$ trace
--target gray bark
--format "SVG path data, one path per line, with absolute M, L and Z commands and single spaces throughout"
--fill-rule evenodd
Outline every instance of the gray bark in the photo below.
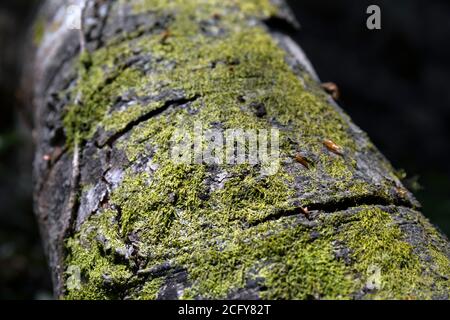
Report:
M 298 26 L 284 3 L 275 1 L 278 11 L 269 15 L 250 10 L 240 22 L 213 17 L 205 21 L 197 17 L 189 17 L 201 25 L 200 34 L 213 44 L 237 32 L 234 27 L 262 30 L 278 47 L 263 53 L 275 61 L 279 49 L 285 53 L 286 76 L 291 72 L 319 105 L 319 115 L 310 114 L 310 106 L 299 100 L 299 113 L 289 109 L 291 120 L 287 122 L 283 109 L 274 102 L 284 98 L 280 91 L 272 91 L 261 104 L 264 110 L 251 115 L 251 121 L 279 129 L 288 139 L 291 152 L 283 153 L 282 170 L 289 179 L 283 180 L 287 194 L 274 197 L 275 187 L 248 172 L 232 173 L 230 168 L 204 165 L 205 175 L 194 201 L 201 204 L 194 209 L 183 196 L 187 191 L 180 185 L 171 189 L 156 178 L 164 168 L 155 156 L 163 144 L 150 136 L 136 139 L 153 119 L 163 122 L 179 113 L 185 123 L 196 117 L 196 103 L 208 105 L 209 92 L 188 93 L 187 85 L 177 78 L 169 79 L 167 89 L 154 96 L 150 83 L 138 94 L 132 90 L 119 94 L 109 90 L 124 71 L 132 68 L 139 71 L 143 78 L 160 71 L 154 63 L 155 52 L 148 48 L 142 49 L 142 40 L 161 37 L 170 43 L 170 31 L 178 19 L 186 14 L 180 8 L 152 9 L 136 13 L 129 5 L 113 1 L 78 1 L 85 6 L 82 31 L 68 30 L 63 24 L 65 18 L 57 1 L 48 1 L 41 12 L 46 28 L 44 39 L 38 46 L 34 60 L 33 104 L 36 129 L 36 154 L 34 163 L 35 209 L 41 226 L 57 296 L 72 298 L 254 298 L 438 298 L 448 299 L 450 269 L 449 265 L 450 249 L 447 239 L 430 225 L 419 211 L 420 205 L 402 185 L 388 162 L 335 102 L 320 89 L 319 79 L 302 51 L 289 35 Z M 87 108 L 87 95 L 80 88 L 84 71 L 92 80 L 95 66 L 79 66 L 80 51 L 91 57 L 88 63 L 102 63 L 94 59 L 101 48 L 113 48 L 118 43 L 128 43 L 130 52 L 118 57 L 113 66 L 104 66 L 105 78 L 91 94 L 107 106 L 103 120 L 118 110 L 125 110 L 135 103 L 142 105 L 160 103 L 124 123 L 110 127 L 94 124 L 92 133 L 71 144 L 64 120 L 69 108 Z M 159 214 L 166 210 L 182 215 L 189 211 L 185 229 L 193 240 L 186 241 L 181 234 L 172 238 L 184 244 L 167 243 L 167 253 L 155 258 L 158 246 L 145 238 L 142 228 L 147 228 L 163 241 L 174 235 L 182 219 L 173 214 L 167 226 L 151 225 L 146 215 Z M 217 193 L 235 183 L 239 191 L 227 214 L 237 217 L 224 224 L 209 219 L 214 209 L 230 206 L 225 197 L 216 199 Z M 135 189 L 126 198 L 123 176 L 131 173 L 132 178 L 146 173 L 156 181 L 148 191 L 145 184 Z M 242 86 L 242 116 L 252 114 L 251 98 L 268 84 L 256 82 Z M 138 201 L 128 229 L 124 218 L 126 209 L 141 193 L 162 189 L 160 199 L 148 198 L 148 208 Z M 315 136 L 328 126 L 335 127 L 336 132 L 342 131 L 342 152 L 322 143 L 329 136 Z M 83 252 L 99 251 L 106 267 L 91 261 L 92 270 L 82 265 L 79 255 Z M 169 68 L 185 68 L 183 56 L 172 56 L 157 62 Z M 245 182 L 247 178 L 269 193 L 262 198 Z M 113 217 L 107 231 L 95 221 L 112 213 Z M 279 250 L 267 250 L 255 241 L 261 235 L 260 242 L 270 244 L 279 240 Z M 236 61 L 227 68 L 238 71 L 248 61 Z M 237 257 L 228 252 L 230 243 L 243 252 Z M 142 151 L 132 156 L 124 149 L 143 146 Z M 301 154 L 312 167 L 295 161 L 295 154 Z M 294 130 L 303 130 L 305 142 L 294 138 Z M 245 10 L 239 6 L 228 13 L 237 17 Z M 81 269 L 80 279 L 73 277 L 71 266 Z M 211 73 L 223 61 L 210 61 Z M 205 220 L 204 226 L 197 226 L 193 215 Z M 198 12 L 211 9 L 198 2 Z M 194 246 L 203 245 L 205 252 L 196 253 Z M 187 48 L 186 59 L 191 59 L 193 48 Z M 212 125 L 222 129 L 226 119 Z M 222 260 L 236 259 L 236 264 L 230 265 Z M 247 203 L 251 217 L 240 205 Z M 188 261 L 184 255 L 186 250 L 193 253 Z M 223 5 L 216 4 L 218 13 L 225 9 Z M 313 129 L 308 137 L 306 122 Z M 235 92 L 223 85 L 219 90 Z M 257 49 L 249 46 L 249 56 Z M 292 243 L 292 248 L 285 243 L 287 237 Z M 223 271 L 216 270 L 222 262 Z M 125 269 L 123 276 L 116 271 Z M 249 202 L 240 202 L 248 196 Z M 374 264 L 375 271 L 368 270 Z

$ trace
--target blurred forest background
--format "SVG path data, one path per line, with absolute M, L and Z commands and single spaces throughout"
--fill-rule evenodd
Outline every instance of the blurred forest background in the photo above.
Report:
M 352 0 L 288 0 L 302 26 L 301 31 L 296 38 L 311 60 L 322 81 L 331 81 L 338 84 L 342 95 L 340 104 L 361 128 L 365 130 L 380 149 L 400 172 L 402 168 L 408 174 L 404 181 L 422 203 L 424 214 L 446 234 L 450 235 L 450 58 L 450 2 L 443 0 L 356 1 Z M 0 2 L 0 299 L 42 299 L 51 298 L 51 284 L 40 242 L 39 233 L 32 211 L 32 185 L 31 172 L 32 150 L 28 117 L 24 111 L 19 85 L 24 53 L 25 36 L 40 0 L 15 0 Z M 379 4 L 382 12 L 382 30 L 370 31 L 366 29 L 366 9 L 369 4 Z

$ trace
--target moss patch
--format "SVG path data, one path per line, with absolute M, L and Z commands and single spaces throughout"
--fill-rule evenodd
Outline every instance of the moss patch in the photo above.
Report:
M 121 253 L 127 250 L 125 245 L 119 236 L 119 234 L 116 216 L 112 211 L 104 211 L 101 215 L 92 217 L 89 224 L 85 225 L 79 237 L 75 239 L 68 239 L 66 247 L 70 253 L 67 258 L 68 265 L 68 270 L 72 270 L 71 274 L 66 275 L 76 284 L 69 287 L 65 299 L 116 299 L 120 298 L 119 293 L 131 277 L 132 273 L 129 266 L 125 263 L 121 263 Z
M 404 241 L 401 230 L 394 224 L 390 214 L 378 208 L 368 208 L 361 211 L 344 224 L 340 230 L 339 239 L 345 242 L 352 252 L 350 257 L 356 262 L 353 266 L 354 273 L 363 275 L 360 280 L 362 286 L 367 285 L 368 279 L 368 270 L 375 268 L 379 269 L 380 273 L 379 286 L 370 294 L 371 298 L 388 299 L 420 298 L 429 297 L 429 291 L 433 279 L 422 278 L 423 274 L 423 265 L 415 255 L 412 246 Z
M 33 27 L 33 43 L 35 46 L 39 46 L 41 43 L 44 37 L 45 27 L 45 21 L 42 17 L 37 19 Z
M 109 195 L 109 207 L 102 209 L 86 221 L 79 232 L 67 242 L 67 265 L 80 267 L 81 289 L 67 289 L 67 298 L 119 298 L 130 294 L 136 298 L 156 298 L 164 280 L 174 269 L 187 271 L 189 285 L 182 298 L 225 298 L 251 286 L 257 286 L 264 298 L 302 299 L 307 298 L 338 299 L 351 298 L 364 290 L 367 280 L 363 275 L 372 264 L 379 265 L 387 285 L 372 293 L 373 297 L 395 297 L 418 296 L 418 291 L 402 282 L 418 283 L 420 288 L 431 288 L 430 279 L 420 279 L 421 263 L 413 254 L 398 228 L 391 225 L 390 214 L 379 209 L 368 208 L 350 216 L 341 213 L 320 215 L 319 224 L 315 225 L 299 217 L 270 220 L 279 215 L 301 213 L 291 200 L 297 191 L 292 186 L 295 175 L 305 177 L 304 192 L 320 196 L 320 186 L 339 193 L 348 189 L 357 197 L 373 191 L 371 183 L 354 177 L 355 162 L 352 158 L 358 150 L 346 119 L 329 104 L 323 94 L 310 88 L 316 84 L 300 81 L 286 62 L 286 55 L 258 21 L 275 13 L 270 1 L 207 1 L 199 7 L 197 1 L 144 1 L 142 6 L 134 8 L 135 13 L 152 12 L 157 16 L 173 16 L 165 34 L 150 34 L 123 42 L 113 42 L 81 59 L 79 83 L 71 91 L 81 99 L 69 107 L 64 121 L 69 144 L 89 139 L 98 130 L 118 132 L 142 115 L 159 108 L 172 99 L 166 95 L 175 92 L 192 101 L 184 105 L 166 109 L 163 113 L 135 126 L 125 139 L 117 141 L 115 147 L 123 150 L 132 164 L 143 163 L 140 170 L 129 167 L 120 186 Z M 218 166 L 174 164 L 169 157 L 170 138 L 177 129 L 193 130 L 195 121 L 200 121 L 204 128 L 281 129 L 281 161 L 286 164 L 298 151 L 315 155 L 313 168 L 299 175 L 282 167 L 276 175 L 262 176 L 257 165 Z M 133 276 L 137 269 L 156 267 L 169 261 L 171 268 L 159 277 Z M 344 150 L 345 158 L 325 151 L 322 141 L 330 138 Z M 116 110 L 115 101 L 131 91 L 134 101 Z M 335 254 L 341 244 L 351 250 L 351 263 Z M 253 103 L 263 104 L 267 113 L 257 117 L 250 107 Z M 148 69 L 123 63 L 134 59 L 148 61 Z M 391 181 L 382 181 L 379 189 L 389 189 Z M 325 175 L 331 181 L 326 185 L 321 180 Z M 134 251 L 127 257 L 131 245 Z

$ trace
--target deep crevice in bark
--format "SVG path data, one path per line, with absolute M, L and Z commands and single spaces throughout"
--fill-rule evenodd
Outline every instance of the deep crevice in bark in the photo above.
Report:
M 195 101 L 200 96 L 196 95 L 191 98 L 185 98 L 185 97 L 178 99 L 169 100 L 164 103 L 164 105 L 141 116 L 135 120 L 130 122 L 122 129 L 117 132 L 109 138 L 107 140 L 105 143 L 98 144 L 97 147 L 102 148 L 107 145 L 111 146 L 122 136 L 133 129 L 133 128 L 141 123 L 146 121 L 162 113 L 171 107 L 175 107 Z
M 277 212 L 263 219 L 250 224 L 251 227 L 270 221 L 277 220 L 284 217 L 299 215 L 303 215 L 308 220 L 313 220 L 312 215 L 316 212 L 334 213 L 341 211 L 345 211 L 363 206 L 393 206 L 402 207 L 410 209 L 415 209 L 415 207 L 405 200 L 398 199 L 390 200 L 382 196 L 374 195 L 366 195 L 361 197 L 349 198 L 345 198 L 337 200 L 333 200 L 321 203 L 313 203 L 309 204 L 304 207 L 297 207 L 291 210 L 285 210 Z

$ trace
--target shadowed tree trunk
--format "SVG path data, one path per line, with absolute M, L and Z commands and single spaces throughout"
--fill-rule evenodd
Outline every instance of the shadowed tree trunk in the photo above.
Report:
M 242 1 L 196 0 L 88 1 L 78 0 L 62 5 L 60 1 L 47 1 L 35 26 L 35 54 L 33 72 L 33 110 L 36 128 L 35 187 L 35 209 L 41 226 L 57 296 L 72 299 L 94 299 L 257 298 L 294 299 L 449 298 L 449 243 L 419 212 L 419 204 L 402 185 L 390 165 L 365 135 L 323 90 L 315 73 L 300 49 L 288 36 L 299 28 L 283 1 L 255 0 Z M 279 156 L 278 169 L 267 173 L 267 164 L 179 163 L 173 161 L 170 152 L 174 134 L 181 130 L 191 133 L 200 123 L 204 131 L 215 129 L 223 133 L 228 129 L 279 131 Z M 81 29 L 71 29 L 69 14 L 82 7 Z

